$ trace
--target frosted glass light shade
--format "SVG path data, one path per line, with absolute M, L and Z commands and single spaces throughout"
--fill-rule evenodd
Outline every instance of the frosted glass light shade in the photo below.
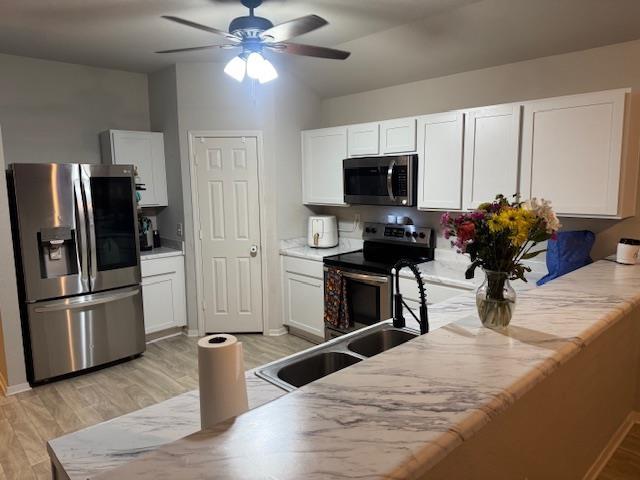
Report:
M 278 74 L 274 66 L 267 59 L 263 59 L 261 67 L 261 71 L 260 75 L 258 79 L 261 84 L 266 83 L 278 78 Z
M 264 61 L 264 59 L 260 53 L 256 52 L 253 52 L 248 55 L 246 63 L 247 67 L 246 69 L 248 77 L 258 80 L 261 75 Z
M 239 56 L 236 56 L 228 62 L 225 67 L 224 72 L 239 82 L 240 82 L 244 79 L 247 68 L 247 62 Z

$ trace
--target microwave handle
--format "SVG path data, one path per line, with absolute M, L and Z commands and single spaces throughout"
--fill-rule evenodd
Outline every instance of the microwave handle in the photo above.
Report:
M 393 192 L 393 172 L 396 165 L 396 161 L 395 160 L 391 160 L 387 171 L 387 188 L 388 194 L 391 200 L 395 201 L 396 197 Z

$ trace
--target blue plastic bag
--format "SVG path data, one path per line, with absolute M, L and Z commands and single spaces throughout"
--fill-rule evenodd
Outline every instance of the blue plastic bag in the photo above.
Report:
M 548 240 L 546 259 L 548 274 L 536 282 L 538 286 L 542 285 L 552 280 L 589 264 L 593 261 L 589 255 L 595 241 L 595 235 L 592 231 L 564 231 L 558 232 L 556 240 Z

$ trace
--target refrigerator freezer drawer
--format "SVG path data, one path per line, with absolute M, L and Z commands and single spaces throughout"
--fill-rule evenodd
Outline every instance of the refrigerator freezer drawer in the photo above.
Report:
M 141 353 L 145 350 L 145 340 L 141 288 L 137 286 L 58 300 L 34 303 L 28 305 L 29 330 L 32 364 L 29 381 L 35 382 L 96 366 Z

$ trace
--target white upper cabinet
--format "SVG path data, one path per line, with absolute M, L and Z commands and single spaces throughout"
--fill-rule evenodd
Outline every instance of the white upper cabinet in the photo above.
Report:
M 104 162 L 118 164 L 133 165 L 137 167 L 138 176 L 135 182 L 144 184 L 145 190 L 140 192 L 141 196 L 140 207 L 168 206 L 163 134 L 156 132 L 149 132 L 110 130 L 101 134 L 101 147 Z
M 539 197 L 551 200 L 557 213 L 567 216 L 596 216 L 625 217 L 635 213 L 636 185 L 638 162 L 638 143 L 637 130 L 632 134 L 628 130 L 639 122 L 629 120 L 625 127 L 625 110 L 631 108 L 629 90 L 620 89 L 608 91 L 554 98 L 525 103 L 523 117 L 523 139 L 521 167 L 521 189 L 523 198 Z
M 418 118 L 418 151 L 419 157 L 418 180 L 418 208 L 425 209 L 458 210 L 462 208 L 462 167 L 463 133 L 464 116 L 462 112 L 450 112 L 446 113 L 429 115 Z
M 416 118 L 403 118 L 384 121 L 380 123 L 380 148 L 383 155 L 402 153 L 412 153 L 416 151 Z
M 466 112 L 464 148 L 463 209 L 474 209 L 481 203 L 493 200 L 496 194 L 502 193 L 509 198 L 518 192 L 519 139 L 520 135 L 521 105 L 517 104 L 511 104 L 475 109 Z
M 316 130 L 302 131 L 302 166 L 303 188 L 303 203 L 308 204 L 337 205 L 345 205 L 344 200 L 343 170 L 342 163 L 347 155 L 347 127 L 337 127 Z
M 347 127 L 348 135 L 348 152 L 349 156 L 356 156 L 379 155 L 379 132 L 380 130 L 378 121 L 373 123 L 370 123 L 351 125 Z

